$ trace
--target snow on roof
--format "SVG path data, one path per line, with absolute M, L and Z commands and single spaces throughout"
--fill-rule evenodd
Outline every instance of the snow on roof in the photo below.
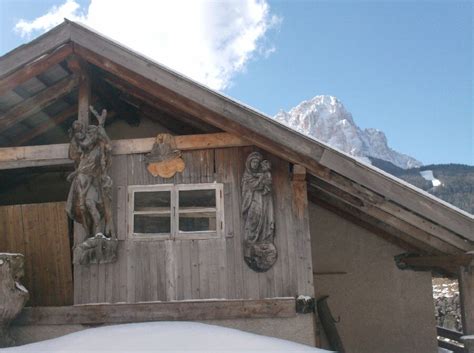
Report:
M 5 349 L 1 352 L 10 352 L 35 353 L 44 352 L 50 353 L 69 352 L 80 353 L 100 351 L 101 353 L 112 352 L 125 352 L 130 353 L 149 352 L 201 352 L 211 353 L 234 352 L 256 353 L 271 352 L 306 352 L 323 353 L 328 351 L 280 339 L 263 336 L 233 329 L 193 322 L 150 322 L 107 326 L 87 329 L 57 338 L 27 345 Z

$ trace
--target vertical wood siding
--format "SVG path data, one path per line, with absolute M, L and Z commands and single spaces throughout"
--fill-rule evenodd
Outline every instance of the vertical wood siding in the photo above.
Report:
M 119 257 L 116 263 L 99 265 L 75 266 L 75 303 L 160 301 L 217 298 L 235 298 L 252 299 L 314 294 L 307 210 L 301 214 L 295 204 L 301 201 L 302 192 L 306 203 L 306 190 L 297 189 L 290 179 L 289 163 L 267 153 L 262 154 L 272 162 L 276 228 L 275 242 L 278 249 L 278 260 L 270 270 L 264 273 L 255 273 L 243 261 L 240 183 L 248 154 L 257 148 L 245 147 L 188 151 L 183 153 L 186 167 L 183 173 L 179 173 L 170 179 L 154 177 L 145 169 L 144 156 L 140 154 L 114 157 L 112 175 L 114 182 L 114 206 L 117 211 L 115 215 L 119 242 Z M 163 240 L 151 241 L 127 240 L 127 185 L 136 185 L 204 183 L 215 182 L 224 183 L 224 198 L 225 234 L 219 239 L 193 240 Z M 76 230 L 76 239 L 81 231 Z
M 32 204 L 5 206 L 0 207 L 0 252 L 22 253 L 25 257 L 25 275 L 22 282 L 31 294 L 27 306 L 54 306 L 71 305 L 73 301 L 72 271 L 67 219 L 64 202 L 54 203 Z

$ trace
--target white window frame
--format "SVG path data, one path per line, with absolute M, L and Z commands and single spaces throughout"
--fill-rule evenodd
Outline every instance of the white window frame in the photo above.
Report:
M 127 219 L 128 229 L 128 238 L 132 240 L 184 240 L 215 239 L 223 236 L 225 227 L 224 220 L 224 195 L 222 183 L 199 183 L 197 184 L 168 184 L 146 185 L 134 185 L 128 186 L 128 215 Z M 216 211 L 216 230 L 208 231 L 183 232 L 179 230 L 179 191 L 184 191 L 187 190 L 215 190 L 216 200 L 216 208 L 204 208 L 198 209 L 194 212 L 210 211 Z M 134 196 L 135 192 L 147 192 L 160 191 L 170 191 L 170 207 L 171 233 L 134 233 L 134 214 L 157 214 L 157 211 L 134 211 Z

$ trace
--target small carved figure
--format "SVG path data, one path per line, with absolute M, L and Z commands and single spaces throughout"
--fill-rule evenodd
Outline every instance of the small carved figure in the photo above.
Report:
M 7 347 L 15 344 L 15 340 L 10 334 L 8 328 L 11 322 L 21 311 L 29 297 L 29 293 L 24 286 L 20 284 L 20 280 L 24 275 L 24 256 L 21 254 L 0 253 L 0 347 Z
M 182 172 L 185 167 L 184 161 L 181 157 L 181 151 L 177 149 L 175 141 L 173 136 L 169 134 L 164 133 L 157 135 L 156 140 L 150 153 L 146 155 L 147 170 L 154 176 L 159 176 L 165 178 L 171 178 L 178 172 Z
M 107 112 L 104 108 L 100 116 L 91 105 L 90 110 L 97 118 L 99 125 L 90 125 L 86 127 L 81 121 L 75 121 L 70 130 L 71 143 L 69 149 L 69 158 L 75 161 L 75 171 L 66 178 L 72 183 L 67 200 L 66 210 L 70 218 L 83 225 L 88 239 L 83 243 L 76 246 L 74 253 L 74 263 L 103 263 L 115 261 L 115 255 L 103 256 L 109 252 L 90 248 L 91 244 L 101 249 L 110 247 L 115 250 L 118 244 L 106 243 L 108 241 L 116 241 L 116 236 L 113 229 L 112 208 L 112 180 L 109 175 L 111 163 L 111 144 L 104 128 Z M 102 256 L 83 255 L 83 252 L 93 252 Z M 80 261 L 77 259 L 89 259 Z M 84 245 L 87 241 L 88 246 Z
M 253 152 L 247 157 L 246 166 L 242 181 L 242 212 L 244 220 L 244 259 L 249 267 L 258 272 L 264 272 L 271 268 L 277 259 L 277 250 L 273 242 L 274 241 L 275 227 L 272 186 L 271 165 L 268 160 L 263 160 L 262 155 L 258 152 Z

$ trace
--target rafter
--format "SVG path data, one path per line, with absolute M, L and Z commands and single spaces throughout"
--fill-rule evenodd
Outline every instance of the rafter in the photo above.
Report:
M 64 60 L 70 55 L 72 54 L 72 44 L 65 44 L 57 49 L 24 66 L 10 74 L 0 79 L 0 95 L 4 94 L 6 91 L 10 90 L 36 76 Z
M 77 104 L 73 104 L 73 105 L 60 112 L 52 117 L 42 124 L 32 129 L 29 129 L 26 133 L 22 134 L 15 139 L 14 146 L 20 146 L 43 134 L 47 132 L 51 129 L 61 124 L 73 115 L 77 115 Z M 94 104 L 98 99 L 96 96 L 92 96 L 91 103 Z
M 139 125 L 138 108 L 127 103 L 121 100 L 120 93 L 118 93 L 109 85 L 102 80 L 98 79 L 98 75 L 92 74 L 92 83 L 94 90 L 100 97 L 102 101 L 106 106 L 107 109 L 113 108 L 129 125 L 134 126 Z
M 393 227 L 386 224 L 382 221 L 363 212 L 359 209 L 347 203 L 322 189 L 318 189 L 308 186 L 308 199 L 312 202 L 350 221 L 351 222 L 368 230 L 375 235 L 409 252 L 424 254 L 441 254 L 441 252 L 417 240 L 412 238 L 407 234 Z
M 323 183 L 327 184 L 326 188 L 337 188 L 339 193 L 344 193 L 338 196 L 348 198 L 354 202 L 359 202 L 362 204 L 356 206 L 386 219 L 399 219 L 408 224 L 422 231 L 426 234 L 431 235 L 454 246 L 463 251 L 467 251 L 472 249 L 474 244 L 468 240 L 464 240 L 447 229 L 424 218 L 377 193 L 330 169 L 322 166 L 319 166 L 313 170 L 314 177 L 310 178 L 320 184 Z
M 450 255 L 428 256 L 402 256 L 398 257 L 397 263 L 401 263 L 402 266 L 408 269 L 421 270 L 425 270 L 429 271 L 438 269 L 452 277 L 456 276 L 460 267 L 468 266 L 474 259 L 474 254 L 460 254 L 458 255 Z
M 59 98 L 73 90 L 78 84 L 78 76 L 67 76 L 55 84 L 43 90 L 34 96 L 23 101 L 16 105 L 0 117 L 0 132 L 4 131 L 27 118 L 31 115 L 40 111 L 45 107 L 51 104 Z
M 459 241 L 452 241 L 457 238 L 445 237 L 439 238 L 416 226 L 407 222 L 403 215 L 395 216 L 379 208 L 377 204 L 372 201 L 367 200 L 351 194 L 340 187 L 332 185 L 322 180 L 311 177 L 309 183 L 309 185 L 315 195 L 323 195 L 333 200 L 337 200 L 339 207 L 351 210 L 357 210 L 361 215 L 366 215 L 376 219 L 382 220 L 384 224 L 394 229 L 397 229 L 405 234 L 409 234 L 410 238 L 418 244 L 426 244 L 428 248 L 434 249 L 446 254 L 457 255 L 469 249 L 469 244 Z
M 133 97 L 159 109 L 171 116 L 175 116 L 179 119 L 201 132 L 210 133 L 220 131 L 217 128 L 200 120 L 189 114 L 178 110 L 171 104 L 137 87 L 130 85 L 114 75 L 107 75 L 104 79 L 105 81 L 131 97 Z

